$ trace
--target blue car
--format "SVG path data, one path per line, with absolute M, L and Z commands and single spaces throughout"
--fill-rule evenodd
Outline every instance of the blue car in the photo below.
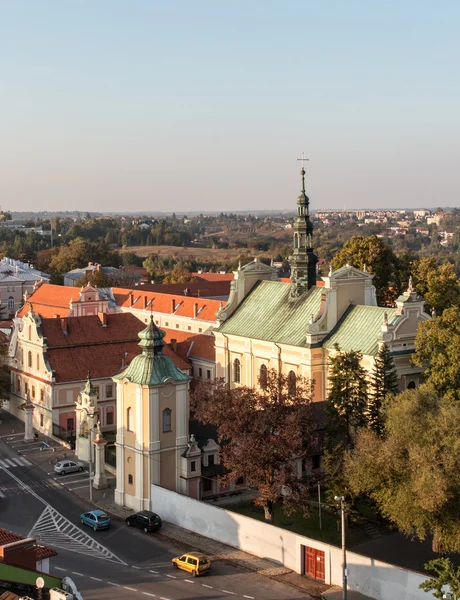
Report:
M 94 510 L 87 512 L 80 515 L 81 523 L 92 527 L 94 531 L 106 529 L 110 527 L 111 523 L 111 519 L 104 511 L 100 510 Z

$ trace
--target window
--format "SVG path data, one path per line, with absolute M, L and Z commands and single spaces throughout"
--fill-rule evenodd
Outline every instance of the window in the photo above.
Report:
M 29 350 L 28 355 L 28 367 L 31 368 L 32 368 L 32 354 Z
M 32 398 L 35 399 L 35 386 L 33 385 L 31 386 Z
M 44 401 L 45 393 L 43 388 L 41 389 L 40 390 L 40 400 L 43 404 Z
M 113 411 L 110 411 L 106 413 L 106 424 L 109 425 L 113 425 L 114 423 L 114 415 Z
M 100 387 L 98 386 L 94 386 L 95 394 L 97 399 L 101 398 L 100 397 Z
M 202 375 L 202 369 L 201 366 L 198 370 L 199 372 L 199 376 L 201 379 Z
M 211 378 L 211 371 L 209 370 L 207 370 L 207 379 L 210 380 Z
M 10 292 L 10 286 L 7 286 L 7 292 Z
M 196 461 L 191 461 L 191 472 L 196 472 Z
M 171 430 L 171 409 L 167 408 L 163 411 L 163 432 L 170 432 Z
M 213 480 L 209 478 L 205 478 L 203 482 L 203 491 L 206 492 L 212 491 L 213 487 Z
M 134 431 L 133 420 L 133 413 L 132 408 L 128 408 L 127 411 L 127 430 L 130 431 Z
M 407 385 L 407 389 L 416 389 L 416 385 L 414 381 L 412 381 Z
M 29 391 L 29 386 L 27 382 L 25 384 L 25 395 L 27 398 Z
M 240 383 L 241 379 L 241 366 L 240 361 L 237 357 L 234 361 L 233 366 L 234 367 L 233 372 L 233 381 L 236 383 Z
M 177 330 L 178 328 L 179 330 L 179 325 L 177 322 L 175 326 Z
M 169 326 L 169 322 L 165 322 L 165 326 L 168 327 Z
M 199 333 L 202 333 L 202 328 L 199 328 L 198 332 L 199 330 Z
M 67 418 L 67 431 L 73 431 L 74 427 L 74 421 L 73 417 L 69 417 L 71 418 Z
M 296 374 L 291 370 L 288 375 L 287 382 L 288 389 L 288 393 L 289 397 L 292 397 L 296 395 Z
M 128 474 L 128 484 L 133 485 L 133 476 L 132 474 Z
M 264 390 L 267 388 L 268 380 L 267 366 L 263 364 L 260 368 L 259 377 L 259 382 L 260 388 Z
M 28 336 L 29 342 L 32 338 L 32 328 L 30 324 L 28 327 Z
M 236 485 L 243 485 L 244 483 L 244 477 L 243 476 L 239 477 L 236 481 Z
M 17 392 L 19 392 L 20 394 L 21 388 L 21 382 L 20 377 L 17 377 Z
M 40 414 L 40 427 L 43 427 L 44 425 L 44 415 L 42 414 Z
M 208 457 L 208 466 L 211 466 L 215 464 L 215 458 L 214 454 L 210 454 Z
M 15 303 L 14 298 L 10 296 L 8 299 L 8 309 L 10 310 L 14 310 Z
M 189 332 L 190 330 L 191 332 L 192 328 L 189 324 L 188 329 Z
M 195 566 L 197 565 L 197 560 L 193 558 L 189 557 L 187 559 L 187 563 Z
M 112 384 L 108 384 L 107 386 L 106 384 L 106 398 L 113 398 L 113 386 Z
M 37 372 L 40 368 L 40 356 L 38 353 L 36 356 L 36 366 Z

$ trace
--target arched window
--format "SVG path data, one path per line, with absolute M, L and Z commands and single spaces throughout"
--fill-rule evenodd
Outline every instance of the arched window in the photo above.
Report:
M 36 356 L 36 367 L 38 371 L 40 368 L 40 357 L 38 353 Z
M 28 327 L 28 339 L 31 340 L 32 338 L 32 328 L 30 324 Z
M 298 235 L 296 232 L 294 235 L 294 248 L 298 248 L 299 246 L 298 239 L 299 241 Z
M 8 299 L 8 309 L 10 310 L 14 310 L 15 306 L 15 302 L 14 297 L 11 297 L 11 295 Z
M 127 411 L 127 430 L 132 432 L 133 430 L 134 432 L 133 413 L 132 408 L 128 408 Z
M 171 409 L 167 408 L 163 411 L 162 418 L 163 416 L 163 432 L 169 432 L 172 430 L 171 425 Z
M 291 398 L 292 397 L 296 395 L 296 376 L 295 372 L 291 370 L 288 375 L 287 382 L 288 390 L 288 394 Z
M 407 389 L 416 389 L 416 385 L 415 381 L 410 381 L 408 385 L 407 384 Z
M 241 365 L 240 361 L 237 357 L 234 361 L 233 366 L 233 381 L 236 383 L 240 383 L 241 379 Z
M 32 353 L 30 350 L 28 353 L 28 367 L 31 368 L 32 368 Z
M 268 374 L 267 367 L 264 363 L 260 368 L 259 375 L 259 382 L 260 388 L 264 390 L 267 388 L 268 380 Z

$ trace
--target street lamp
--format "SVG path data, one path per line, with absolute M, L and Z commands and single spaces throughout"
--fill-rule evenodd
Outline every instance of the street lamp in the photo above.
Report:
M 345 498 L 342 496 L 335 496 L 334 499 L 336 502 L 340 502 L 341 518 L 342 549 L 342 561 L 343 579 L 342 600 L 347 600 L 347 576 L 346 549 L 346 540 L 345 517 Z

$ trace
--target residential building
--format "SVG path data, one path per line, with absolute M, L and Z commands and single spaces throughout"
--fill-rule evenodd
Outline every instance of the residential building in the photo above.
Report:
M 32 293 L 35 283 L 42 281 L 49 282 L 50 276 L 34 268 L 30 264 L 5 257 L 0 260 L 0 319 L 4 319 L 11 318 L 18 309 L 22 306 L 25 293 Z
M 108 276 L 113 275 L 117 275 L 121 276 L 123 273 L 123 271 L 114 267 L 107 266 L 109 267 L 102 266 L 98 263 L 89 262 L 87 266 L 82 268 L 77 268 L 70 271 L 64 274 L 63 277 L 64 286 L 75 286 L 82 277 L 89 273 L 97 272 L 101 272 Z M 138 275 L 132 274 L 133 277 L 137 277 Z

